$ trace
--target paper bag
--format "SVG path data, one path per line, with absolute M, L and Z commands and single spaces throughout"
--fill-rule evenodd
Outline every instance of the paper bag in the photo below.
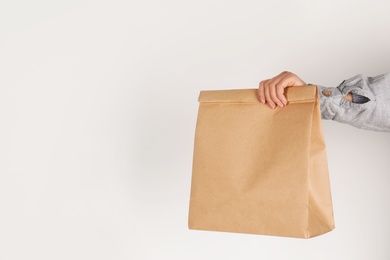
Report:
M 195 135 L 188 225 L 189 229 L 230 232 L 304 238 L 318 236 L 334 229 L 334 222 L 325 143 L 321 122 L 320 108 L 317 85 L 286 87 L 285 92 L 288 102 L 286 107 L 272 109 L 258 101 L 255 89 L 217 90 L 201 91 L 199 97 L 199 107 Z

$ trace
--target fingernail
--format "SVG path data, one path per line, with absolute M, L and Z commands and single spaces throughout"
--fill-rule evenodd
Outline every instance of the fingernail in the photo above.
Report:
M 286 105 L 287 103 L 287 101 L 286 100 L 282 100 L 283 104 Z
M 283 108 L 284 105 L 280 103 L 281 104 L 278 104 L 280 108 Z
M 261 101 L 264 105 L 265 102 L 264 98 L 261 98 Z

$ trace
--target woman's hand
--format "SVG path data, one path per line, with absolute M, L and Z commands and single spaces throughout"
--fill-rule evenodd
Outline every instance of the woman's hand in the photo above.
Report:
M 258 96 L 259 100 L 263 103 L 267 103 L 271 108 L 275 108 L 277 104 L 281 109 L 287 104 L 287 100 L 284 94 L 284 90 L 286 87 L 297 86 L 302 86 L 307 85 L 303 80 L 293 73 L 288 71 L 285 71 L 270 79 L 264 80 L 259 83 Z M 352 94 L 348 93 L 347 95 L 342 97 L 352 103 Z
M 284 90 L 286 87 L 297 86 L 302 86 L 307 85 L 305 82 L 292 72 L 285 71 L 270 79 L 264 80 L 259 83 L 258 96 L 259 100 L 263 103 L 267 103 L 271 108 L 275 108 L 277 104 L 281 108 L 287 104 L 287 100 L 284 94 Z

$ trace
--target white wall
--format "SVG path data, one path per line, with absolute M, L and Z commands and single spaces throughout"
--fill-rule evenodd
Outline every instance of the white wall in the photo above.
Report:
M 390 260 L 390 187 L 390 137 L 388 133 L 372 132 L 330 121 L 323 121 L 329 163 L 336 227 L 332 232 L 310 240 L 187 230 L 187 223 L 193 144 L 199 91 L 205 89 L 255 88 L 260 80 L 272 77 L 284 70 L 295 72 L 307 82 L 335 87 L 343 80 L 359 73 L 373 76 L 390 71 L 390 2 L 383 0 L 322 0 L 229 1 L 215 0 L 181 1 L 177 0 L 153 1 L 1 1 L 0 8 L 0 260 L 23 259 L 111 259 L 317 259 Z

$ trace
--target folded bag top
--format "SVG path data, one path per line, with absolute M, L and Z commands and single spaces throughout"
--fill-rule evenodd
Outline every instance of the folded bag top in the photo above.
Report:
M 205 90 L 201 91 L 198 100 L 200 102 L 208 102 L 231 103 L 259 103 L 259 100 L 257 96 L 257 89 L 232 89 L 230 90 Z M 316 86 L 309 85 L 311 86 L 299 87 L 290 87 L 285 89 L 285 95 L 289 103 L 290 102 L 304 102 L 315 101 L 316 97 Z
M 188 225 L 190 229 L 266 235 L 303 238 L 318 236 L 334 229 L 333 213 L 325 145 L 322 127 L 317 85 L 290 87 L 284 90 L 289 104 L 285 107 L 272 109 L 258 101 L 256 89 L 207 90 L 199 92 L 199 108 L 195 136 L 189 212 Z

